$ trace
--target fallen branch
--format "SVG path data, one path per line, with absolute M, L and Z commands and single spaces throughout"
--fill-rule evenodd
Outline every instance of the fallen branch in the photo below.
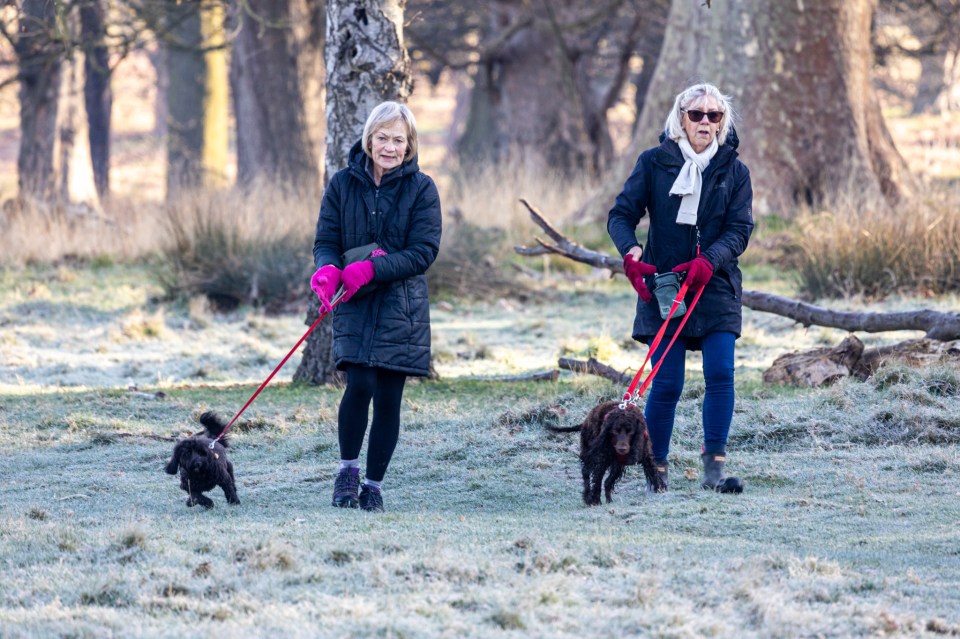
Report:
M 751 309 L 780 315 L 799 322 L 805 327 L 813 325 L 844 329 L 851 332 L 862 331 L 870 333 L 901 330 L 922 330 L 926 332 L 925 338 L 943 341 L 948 341 L 960 338 L 960 314 L 926 310 L 921 310 L 881 313 L 837 311 L 787 298 L 771 294 L 755 291 L 743 290 L 743 304 Z
M 772 313 L 794 320 L 806 327 L 813 325 L 837 328 L 851 332 L 862 331 L 870 333 L 903 330 L 921 330 L 926 332 L 925 338 L 942 341 L 960 339 L 960 314 L 926 310 L 906 311 L 886 313 L 837 311 L 772 294 L 744 289 L 742 299 L 743 305 L 753 310 Z M 539 247 L 517 246 L 514 251 L 522 255 L 558 254 L 573 260 L 599 268 L 606 268 L 614 274 L 622 274 L 622 260 L 594 251 L 568 239 L 551 224 L 543 214 L 524 199 L 519 200 L 529 211 L 533 221 L 544 230 L 554 243 L 550 244 L 536 237 Z
M 536 247 L 517 246 L 514 251 L 519 254 L 529 256 L 549 254 L 558 254 L 578 262 L 589 264 L 598 268 L 605 268 L 622 275 L 622 259 L 612 257 L 591 250 L 567 238 L 552 225 L 543 214 L 521 197 L 520 202 L 527 208 L 534 222 L 543 229 L 554 242 L 550 244 L 539 238 L 534 238 L 540 246 Z
M 553 370 L 528 374 L 524 375 L 494 378 L 495 381 L 504 382 L 525 382 L 556 381 L 559 377 L 559 370 L 553 369 Z
M 587 361 L 577 360 L 569 358 L 560 358 L 558 362 L 559 368 L 579 373 L 587 373 L 603 377 L 619 384 L 628 384 L 633 380 L 632 376 L 622 373 L 611 367 L 602 363 L 591 357 Z

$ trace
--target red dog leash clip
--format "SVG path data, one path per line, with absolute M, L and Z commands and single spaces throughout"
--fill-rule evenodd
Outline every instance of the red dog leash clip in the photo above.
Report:
M 639 382 L 647 363 L 651 360 L 652 355 L 664 337 L 667 326 L 682 301 L 689 287 L 689 283 L 685 281 L 680 288 L 667 316 L 650 345 L 646 358 L 631 383 L 620 404 L 620 409 L 625 409 L 628 404 L 633 404 L 639 407 L 639 399 L 651 383 L 663 362 L 666 355 L 680 334 L 700 298 L 705 286 L 701 286 L 697 291 L 691 303 L 663 353 L 658 361 L 642 384 L 637 388 Z

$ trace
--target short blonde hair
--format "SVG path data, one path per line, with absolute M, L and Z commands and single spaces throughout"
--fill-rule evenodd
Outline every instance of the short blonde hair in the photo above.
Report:
M 385 101 L 374 108 L 369 115 L 365 123 L 362 136 L 364 153 L 372 157 L 372 138 L 375 132 L 384 127 L 401 121 L 406 125 L 407 133 L 407 150 L 402 161 L 408 161 L 416 154 L 418 149 L 416 121 L 414 115 L 406 105 L 393 101 Z
M 673 106 L 666 119 L 664 130 L 667 137 L 676 141 L 684 134 L 681 123 L 683 111 L 695 103 L 708 96 L 712 96 L 717 100 L 719 109 L 724 115 L 717 137 L 718 144 L 723 145 L 732 127 L 733 119 L 737 116 L 731 105 L 732 98 L 721 93 L 717 87 L 708 83 L 700 83 L 689 87 L 677 95 Z

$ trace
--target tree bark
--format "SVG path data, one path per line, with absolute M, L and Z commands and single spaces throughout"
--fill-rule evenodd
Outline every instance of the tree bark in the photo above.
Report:
M 777 358 L 768 370 L 763 372 L 763 383 L 770 384 L 810 387 L 829 386 L 843 378 L 851 376 L 861 380 L 869 379 L 883 364 L 898 363 L 915 368 L 927 368 L 934 365 L 946 363 L 955 366 L 960 362 L 960 342 L 954 341 L 946 342 L 927 339 L 909 340 L 893 345 L 867 349 L 855 335 L 849 335 L 837 347 L 814 349 L 806 352 L 785 354 Z
M 223 46 L 223 6 L 215 0 L 207 0 L 191 3 L 168 0 L 168 35 L 166 40 L 168 76 L 167 103 L 169 119 L 167 125 L 167 196 L 174 196 L 181 190 L 204 186 L 215 188 L 224 186 L 227 151 L 228 96 L 226 60 Z
M 85 118 L 81 114 L 80 96 L 83 84 L 84 57 L 82 51 L 74 51 L 72 56 L 67 56 L 66 43 L 79 39 L 78 15 L 67 6 L 58 17 L 56 4 L 42 0 L 25 0 L 21 6 L 18 30 L 14 45 L 18 60 L 20 79 L 20 146 L 18 154 L 18 178 L 19 196 L 22 202 L 49 204 L 83 204 L 97 209 L 99 205 L 93 181 Z
M 290 10 L 290 0 L 246 0 L 239 18 L 239 31 L 234 45 L 230 71 L 234 97 L 237 128 L 237 182 L 245 185 L 259 178 L 314 192 L 318 184 L 318 168 L 308 133 L 294 44 L 294 36 Z
M 58 104 L 57 135 L 54 167 L 58 181 L 57 201 L 66 204 L 99 209 L 99 199 L 95 183 L 87 118 L 81 97 L 84 93 L 84 81 L 85 55 L 78 50 L 63 61 Z M 66 22 L 70 30 L 79 33 L 78 16 L 69 15 Z
M 457 148 L 463 164 L 502 159 L 515 151 L 535 158 L 562 172 L 598 174 L 613 157 L 613 146 L 606 115 L 617 99 L 627 78 L 631 56 L 645 18 L 628 3 L 606 2 L 608 12 L 567 0 L 560 2 L 521 3 L 504 1 L 490 2 L 487 30 L 490 36 L 473 77 L 474 84 L 466 126 Z M 600 45 L 608 49 L 601 65 L 596 50 Z
M 413 87 L 408 55 L 403 43 L 403 0 L 327 0 L 325 54 L 327 82 L 325 185 L 333 174 L 346 166 L 350 148 L 360 139 L 366 117 L 375 106 L 385 100 L 405 101 Z M 335 377 L 330 321 L 324 321 L 307 339 L 302 360 L 294 376 L 295 381 L 319 384 L 333 382 Z M 311 325 L 318 316 L 318 300 L 311 293 L 306 324 Z
M 658 64 L 631 147 L 612 170 L 610 182 L 580 210 L 583 215 L 605 215 L 642 150 L 655 145 L 676 94 L 694 81 L 709 81 L 733 97 L 733 105 L 742 118 L 737 124 L 742 158 L 751 170 L 755 196 L 754 207 L 761 214 L 773 212 L 789 215 L 798 204 L 829 205 L 839 201 L 847 202 L 851 211 L 885 204 L 909 193 L 914 184 L 882 118 L 879 103 L 871 84 L 870 26 L 875 0 L 825 0 L 821 2 L 766 3 L 761 0 L 714 3 L 708 8 L 701 3 L 674 0 Z
M 23 0 L 15 49 L 18 59 L 20 78 L 20 145 L 18 155 L 18 186 L 20 199 L 46 201 L 54 197 L 57 182 L 54 172 L 54 150 L 60 82 L 62 73 L 62 51 L 51 37 L 54 27 L 54 4 L 43 0 Z
M 325 121 L 326 75 L 324 52 L 326 21 L 326 0 L 293 0 L 291 10 L 294 31 L 295 53 L 304 111 L 304 119 L 311 152 L 317 171 L 317 184 L 322 184 L 322 168 L 324 164 L 326 125 Z
M 403 0 L 328 0 L 325 52 L 327 83 L 327 145 L 324 176 L 326 183 L 333 174 L 346 166 L 350 149 L 359 139 L 367 116 L 375 106 L 386 100 L 406 101 L 412 89 L 412 78 L 409 58 L 403 43 Z
M 88 126 L 90 152 L 95 186 L 99 197 L 104 198 L 109 194 L 110 140 L 112 100 L 111 78 L 107 48 L 104 43 L 106 33 L 104 0 L 94 0 L 80 5 L 81 33 L 85 51 L 85 73 L 84 96 Z

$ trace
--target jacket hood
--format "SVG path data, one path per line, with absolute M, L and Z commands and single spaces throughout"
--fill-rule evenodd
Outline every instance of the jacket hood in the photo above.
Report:
M 366 162 L 369 156 L 363 151 L 362 140 L 358 140 L 351 149 L 349 155 L 349 167 L 353 172 L 370 179 L 366 169 Z M 412 174 L 419 171 L 418 160 L 418 154 L 415 154 L 411 159 L 404 161 L 401 165 L 384 176 L 384 180 L 390 180 Z

